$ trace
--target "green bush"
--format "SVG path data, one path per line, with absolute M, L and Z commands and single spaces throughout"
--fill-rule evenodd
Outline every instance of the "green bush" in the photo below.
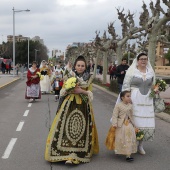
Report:
M 161 78 L 168 84 L 170 84 L 170 79 L 165 79 L 167 78 L 163 79 L 165 78 Z
M 111 80 L 109 88 L 109 90 L 113 92 L 118 94 L 119 92 L 117 80 Z
M 98 85 L 102 85 L 102 80 L 99 78 L 94 78 L 93 81 L 93 83 Z
M 165 104 L 166 108 L 164 112 L 170 114 L 170 103 L 165 102 Z

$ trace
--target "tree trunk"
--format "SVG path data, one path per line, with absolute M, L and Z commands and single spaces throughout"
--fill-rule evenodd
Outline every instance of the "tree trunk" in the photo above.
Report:
M 103 60 L 103 84 L 106 84 L 107 82 L 107 54 L 109 53 L 105 52 L 104 51 Z
M 98 49 L 96 54 L 95 63 L 94 69 L 93 73 L 94 71 L 93 75 L 94 79 L 96 76 L 96 72 L 98 63 L 98 59 L 100 54 L 100 50 Z
M 170 19 L 170 18 L 165 15 L 161 20 L 160 18 L 155 26 L 154 24 L 154 26 L 151 33 L 150 32 L 149 39 L 148 54 L 148 56 L 150 60 L 152 66 L 155 71 L 155 64 L 156 54 L 156 50 L 157 38 L 158 32 L 161 28 L 161 26 L 166 24 L 166 21 L 167 23 Z
M 118 64 L 118 65 L 121 64 L 122 56 L 122 46 L 120 45 L 118 45 L 116 49 L 117 58 Z
M 156 51 L 157 37 L 157 32 L 153 31 L 155 32 L 152 32 L 152 36 L 151 34 L 149 40 L 148 52 L 148 56 L 150 60 L 151 66 L 152 64 L 153 69 L 155 69 L 155 63 L 156 55 Z

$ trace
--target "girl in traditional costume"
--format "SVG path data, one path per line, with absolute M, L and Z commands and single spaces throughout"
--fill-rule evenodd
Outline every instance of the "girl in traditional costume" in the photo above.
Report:
M 136 137 L 134 121 L 133 120 L 133 111 L 131 102 L 130 91 L 122 91 L 120 94 L 121 102 L 120 102 L 115 105 L 114 111 L 113 109 L 112 124 L 113 128 L 115 128 L 115 140 L 114 146 L 115 154 L 127 155 L 126 156 L 126 161 L 130 162 L 134 160 L 133 159 L 131 156 L 132 153 L 136 153 L 137 151 Z M 106 145 L 109 149 L 108 145 L 106 141 Z M 113 137 L 111 134 L 108 134 L 109 137 L 110 135 Z M 109 131 L 111 132 L 109 133 L 114 133 L 114 132 Z M 113 139 L 108 139 L 108 141 L 111 140 Z
M 41 63 L 40 67 L 41 79 L 40 84 L 41 88 L 41 92 L 44 93 L 50 93 L 51 87 L 50 79 L 51 73 L 51 72 L 47 65 L 45 64 L 47 64 L 45 60 L 44 59 Z
M 64 79 L 65 79 L 63 87 L 60 92 L 60 98 L 58 110 L 51 127 L 47 140 L 46 145 L 45 158 L 47 161 L 54 162 L 65 161 L 66 164 L 76 164 L 90 162 L 90 158 L 92 157 L 92 154 L 97 154 L 99 149 L 98 144 L 98 140 L 97 131 L 94 119 L 93 110 L 91 100 L 92 102 L 92 76 L 86 72 L 86 62 L 83 56 L 79 56 L 76 60 L 72 71 L 70 68 L 69 63 L 65 72 Z M 78 81 L 76 87 L 70 91 L 67 90 L 66 87 L 69 77 L 75 77 Z
M 139 153 L 143 155 L 147 152 L 143 149 L 143 141 L 152 141 L 154 137 L 155 127 L 155 116 L 153 104 L 153 100 L 154 99 L 149 96 L 152 88 L 155 83 L 155 74 L 150 63 L 149 59 L 145 53 L 140 53 L 134 60 L 132 64 L 127 71 L 125 77 L 123 84 L 122 91 L 127 90 L 131 91 L 131 98 L 133 107 L 133 111 L 134 123 L 136 127 L 144 133 L 144 137 L 143 139 L 139 141 L 138 150 Z
M 26 90 L 25 99 L 30 99 L 30 103 L 31 102 L 35 101 L 35 99 L 39 99 L 41 98 L 40 83 L 39 84 L 40 80 L 40 74 L 39 70 L 40 71 L 37 67 L 37 66 L 36 62 L 33 62 L 32 65 L 32 67 L 28 69 L 27 76 L 27 83 L 26 81 L 27 86 Z

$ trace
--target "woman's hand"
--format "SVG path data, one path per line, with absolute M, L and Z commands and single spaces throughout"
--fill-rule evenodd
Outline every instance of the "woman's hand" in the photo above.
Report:
M 30 77 L 34 78 L 33 79 L 37 78 L 39 76 L 35 75 Z
M 75 86 L 73 93 L 76 94 L 84 93 L 84 90 L 82 89 L 78 86 L 76 88 Z

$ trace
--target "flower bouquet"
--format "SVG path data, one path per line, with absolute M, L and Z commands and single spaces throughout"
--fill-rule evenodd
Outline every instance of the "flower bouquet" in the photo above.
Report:
M 143 139 L 144 137 L 144 132 L 140 130 L 137 128 L 135 130 L 136 134 L 136 138 L 138 141 Z
M 65 88 L 67 92 L 72 92 L 76 86 L 80 85 L 80 83 L 76 77 L 70 77 L 70 79 L 69 77 L 65 83 Z M 87 102 L 88 98 L 88 96 L 84 94 L 80 94 L 81 97 L 84 102 Z
M 151 92 L 149 96 L 153 98 L 156 98 L 156 94 L 158 94 L 162 91 L 165 91 L 166 89 L 167 84 L 166 83 L 165 81 L 160 79 L 156 79 L 156 82 L 154 87 Z
M 41 79 L 39 80 L 43 80 L 44 79 L 44 75 L 42 75 L 40 74 L 42 73 L 38 72 L 35 74 L 39 76 L 38 77 Z
M 68 79 L 67 80 L 65 83 L 65 88 L 68 92 L 69 91 L 73 90 L 76 86 L 78 82 L 77 81 L 76 77 L 72 77 Z
M 37 77 L 41 77 L 41 73 L 39 72 L 38 72 L 35 74 L 39 76 Z

